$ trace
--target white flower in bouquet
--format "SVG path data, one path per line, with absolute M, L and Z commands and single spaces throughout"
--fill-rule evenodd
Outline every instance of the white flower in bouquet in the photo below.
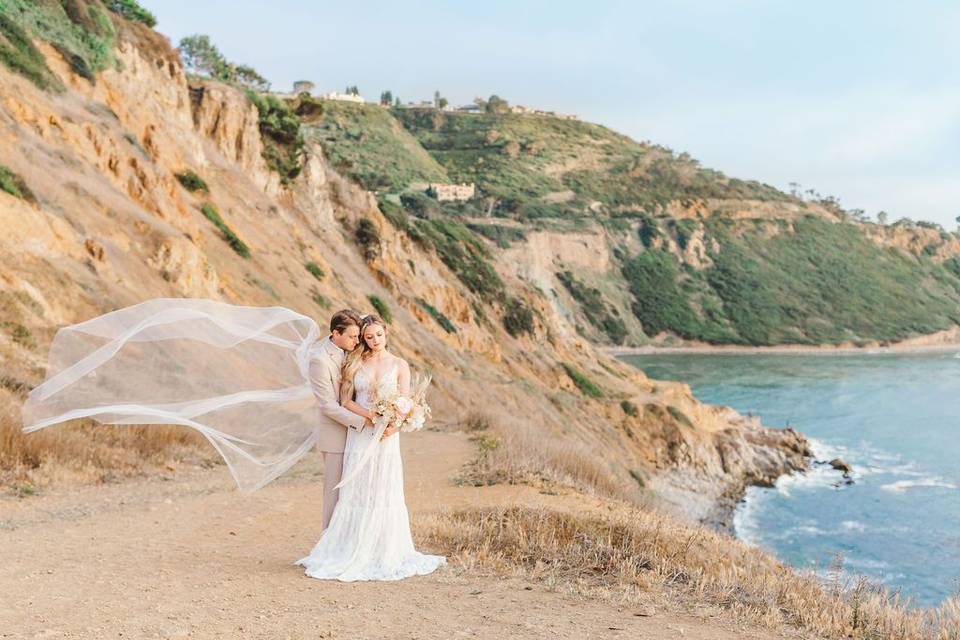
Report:
M 398 428 L 400 432 L 410 432 L 422 429 L 431 414 L 431 410 L 425 399 L 426 392 L 431 380 L 430 376 L 422 376 L 418 374 L 412 384 L 413 393 L 409 396 L 394 393 L 383 397 L 379 397 L 374 405 L 374 411 L 377 415 L 373 420 L 375 427 L 392 425 Z

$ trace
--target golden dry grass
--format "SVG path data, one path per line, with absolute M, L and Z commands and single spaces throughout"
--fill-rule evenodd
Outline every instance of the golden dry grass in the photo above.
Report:
M 878 640 L 944 640 L 960 638 L 960 599 L 952 599 L 933 610 L 914 609 L 896 595 L 860 580 L 846 581 L 840 574 L 826 586 L 814 576 L 797 572 L 766 553 L 718 533 L 619 502 L 609 513 L 573 513 L 526 507 L 471 509 L 420 518 L 417 527 L 422 542 L 453 557 L 458 564 L 472 571 L 484 570 L 536 579 L 555 589 L 622 601 L 640 600 L 643 593 L 662 588 L 693 605 L 716 605 L 740 619 L 775 629 L 789 628 L 820 636 Z
M 627 488 L 583 446 L 546 437 L 521 426 L 507 429 L 493 417 L 471 416 L 470 423 L 486 426 L 473 437 L 480 453 L 460 480 L 475 484 L 555 482 L 602 499 L 606 509 L 574 513 L 521 507 L 466 510 L 423 518 L 418 528 L 426 544 L 442 549 L 470 570 L 486 569 L 540 580 L 549 586 L 586 595 L 630 601 L 651 590 L 667 589 L 692 606 L 715 605 L 743 620 L 775 629 L 790 628 L 821 636 L 879 640 L 954 640 L 960 638 L 960 598 L 949 599 L 936 609 L 917 609 L 897 594 L 836 569 L 828 582 L 785 565 L 768 553 L 694 523 L 687 523 L 643 504 L 650 497 L 632 487 Z
M 137 476 L 158 468 L 169 467 L 173 468 L 182 463 L 209 465 L 219 463 L 220 458 L 201 435 L 188 428 L 162 425 L 135 426 L 98 425 L 90 421 L 78 421 L 55 426 L 29 434 L 23 433 L 20 416 L 20 398 L 0 389 L 0 486 L 9 487 L 19 494 L 29 494 L 42 487 L 63 482 L 97 483 L 113 481 L 122 477 Z
M 635 487 L 626 486 L 598 460 L 598 456 L 577 442 L 557 438 L 530 425 L 515 422 L 510 429 L 504 429 L 499 422 L 485 414 L 472 413 L 464 423 L 467 431 L 475 433 L 473 437 L 479 452 L 477 459 L 470 464 L 460 479 L 461 483 L 477 485 L 554 483 L 575 488 L 580 491 L 593 495 L 628 500 L 637 500 L 641 497 Z

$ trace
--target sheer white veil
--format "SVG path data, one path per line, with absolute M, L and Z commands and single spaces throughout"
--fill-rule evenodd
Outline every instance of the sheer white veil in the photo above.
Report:
M 58 330 L 51 346 L 46 380 L 31 391 L 22 411 L 24 431 L 30 432 L 68 420 L 88 417 L 107 424 L 180 424 L 199 430 L 224 458 L 241 491 L 252 492 L 279 476 L 310 450 L 316 440 L 318 408 L 309 383 L 309 361 L 321 335 L 316 321 L 284 307 L 245 307 L 205 299 L 156 298 Z

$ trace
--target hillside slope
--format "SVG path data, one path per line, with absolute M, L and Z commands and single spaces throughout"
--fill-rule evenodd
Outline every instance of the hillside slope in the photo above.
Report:
M 598 125 L 554 117 L 517 114 L 467 114 L 430 109 L 394 108 L 389 111 L 444 169 L 452 182 L 475 182 L 480 193 L 472 202 L 442 205 L 423 200 L 416 182 L 427 180 L 427 171 L 408 173 L 409 182 L 387 169 L 394 145 L 377 145 L 373 137 L 358 145 L 346 135 L 328 136 L 323 143 L 329 154 L 353 154 L 341 168 L 362 183 L 396 194 L 381 193 L 384 211 L 398 206 L 413 218 L 464 226 L 476 236 L 483 236 L 498 272 L 523 278 L 584 337 L 595 343 L 631 345 L 688 340 L 720 344 L 862 344 L 898 341 L 956 327 L 960 321 L 960 237 L 931 225 L 902 222 L 887 226 L 860 222 L 828 197 L 809 202 L 762 184 L 730 178 L 660 146 L 637 142 Z M 348 103 L 323 103 L 330 114 L 323 130 L 347 130 L 360 125 L 361 108 Z M 396 129 L 381 108 L 381 132 Z
M 0 192 L 0 362 L 0 469 L 4 483 L 25 494 L 63 480 L 101 481 L 216 458 L 198 437 L 181 428 L 102 428 L 81 423 L 23 436 L 17 410 L 29 388 L 43 378 L 47 346 L 58 327 L 155 296 L 199 296 L 246 304 L 287 306 L 316 317 L 321 324 L 338 307 L 385 308 L 390 314 L 394 350 L 436 377 L 432 398 L 439 427 L 481 423 L 498 425 L 501 436 L 526 433 L 525 460 L 517 460 L 510 481 L 549 476 L 594 491 L 609 491 L 636 501 L 652 500 L 650 488 L 663 485 L 665 499 L 696 517 L 713 517 L 719 500 L 737 495 L 746 482 L 770 482 L 780 474 L 805 466 L 806 442 L 796 432 L 766 429 L 729 409 L 699 404 L 684 384 L 647 380 L 640 372 L 598 353 L 527 279 L 490 266 L 494 250 L 459 221 L 408 219 L 402 207 L 380 209 L 375 196 L 335 169 L 309 130 L 302 137 L 286 105 L 215 82 L 188 81 L 176 52 L 153 30 L 110 13 L 96 0 L 67 4 L 95 16 L 108 38 L 108 59 L 86 78 L 55 37 L 89 28 L 59 3 L 0 5 L 8 45 L 32 62 L 32 75 L 16 65 L 0 66 L 0 165 L 14 187 Z M 45 25 L 60 25 L 48 34 L 31 25 L 39 10 Z M 10 36 L 30 32 L 30 40 Z

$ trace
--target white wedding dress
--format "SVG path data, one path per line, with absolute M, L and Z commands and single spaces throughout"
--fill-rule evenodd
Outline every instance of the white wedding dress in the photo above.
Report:
M 387 581 L 431 573 L 447 561 L 443 556 L 421 554 L 415 550 L 410 532 L 408 512 L 404 496 L 402 463 L 400 451 L 400 433 L 382 440 L 366 464 L 340 489 L 339 498 L 329 524 L 310 554 L 294 563 L 305 567 L 306 576 L 321 579 L 334 579 L 347 582 L 369 580 Z M 348 430 L 344 456 L 343 477 L 348 477 L 375 435 L 375 429 L 366 428 L 360 431 Z M 355 377 L 356 403 L 368 408 L 374 403 L 373 388 L 362 366 Z M 398 383 L 398 367 L 394 365 L 379 383 L 381 392 L 396 391 Z

